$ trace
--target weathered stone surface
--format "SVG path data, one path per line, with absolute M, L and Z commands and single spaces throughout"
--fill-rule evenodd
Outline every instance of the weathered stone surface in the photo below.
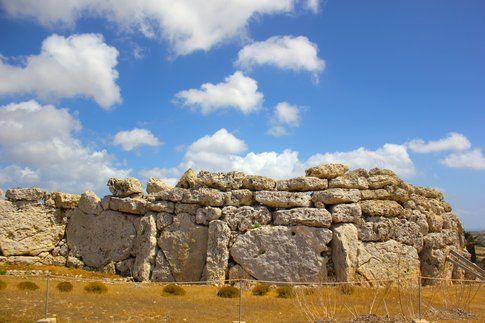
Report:
M 255 175 L 246 175 L 243 179 L 242 184 L 242 188 L 247 189 L 254 191 L 270 191 L 275 189 L 276 183 L 273 179 L 267 177 Z
M 228 245 L 231 232 L 228 226 L 225 222 L 218 220 L 214 220 L 209 223 L 207 256 L 205 273 L 206 271 L 206 280 L 220 285 L 224 284 L 225 277 L 228 264 L 229 254 Z
M 338 204 L 330 206 L 329 210 L 331 214 L 333 223 L 351 222 L 353 223 L 357 222 L 362 216 L 362 211 L 359 203 L 351 203 L 347 204 Z
M 133 266 L 135 259 L 133 258 L 128 258 L 128 259 L 120 261 L 115 264 L 116 273 L 117 273 L 124 276 L 132 276 L 133 274 Z
M 293 192 L 275 191 L 260 191 L 254 193 L 255 200 L 260 203 L 266 206 L 277 208 L 305 207 L 311 207 L 311 197 L 304 193 Z
M 156 253 L 157 241 L 156 214 L 150 214 L 152 215 L 145 216 L 141 218 L 136 227 L 136 236 L 133 247 L 133 253 L 136 257 L 133 266 L 133 278 L 137 281 L 146 281 L 150 279 L 152 270 L 154 266 Z
M 196 213 L 196 216 L 195 221 L 197 224 L 208 225 L 211 221 L 219 219 L 222 215 L 222 211 L 220 208 L 210 207 L 202 207 L 204 208 L 199 208 Z
M 367 178 L 370 190 L 371 189 L 381 189 L 387 186 L 392 185 L 398 185 L 398 180 L 395 176 L 389 175 L 372 175 L 374 176 L 370 176 Z
M 344 223 L 332 227 L 333 234 L 332 245 L 332 260 L 334 265 L 334 269 L 337 281 L 346 282 L 355 280 L 355 275 L 357 263 L 358 237 L 358 232 L 355 226 L 356 225 Z
M 147 186 L 146 190 L 148 194 L 152 194 L 157 193 L 161 191 L 162 191 L 174 188 L 170 185 L 165 183 L 161 180 L 151 177 L 147 182 Z
M 403 207 L 398 203 L 394 201 L 390 200 L 366 200 L 359 203 L 361 207 L 363 215 L 368 216 L 377 216 L 392 217 L 396 217 L 401 215 L 403 211 Z
M 374 168 L 370 170 L 369 169 L 368 173 L 370 176 L 381 175 L 392 176 L 396 177 L 396 174 L 391 170 L 387 169 L 375 168 Z
M 429 232 L 439 232 L 442 230 L 444 221 L 443 216 L 429 212 L 424 212 L 424 213 L 426 217 L 429 229 Z
M 352 171 L 345 174 L 341 176 L 334 178 L 329 181 L 329 188 L 337 188 L 358 189 L 367 189 L 369 186 L 367 179 L 365 175 L 367 175 L 365 171 L 361 170 Z
M 328 249 L 327 244 L 332 240 L 332 231 L 322 228 L 312 228 L 301 226 L 290 227 L 280 226 L 263 226 L 238 236 L 230 251 L 232 257 L 247 273 L 260 280 L 293 281 L 318 281 L 325 280 L 327 275 L 326 270 L 327 257 L 322 255 Z
M 404 279 L 415 279 L 420 273 L 420 264 L 418 254 L 415 248 L 405 245 L 393 240 L 383 242 L 360 242 L 358 247 L 357 258 L 357 266 L 356 273 L 364 282 L 368 282 L 372 285 L 376 285 L 385 284 L 382 282 L 373 282 L 373 280 L 396 280 L 397 278 Z
M 419 186 L 415 186 L 414 189 L 415 193 L 419 195 L 423 196 L 427 198 L 434 199 L 442 200 L 444 198 L 443 193 L 442 194 L 439 190 L 432 188 L 428 188 Z
M 117 211 L 130 214 L 141 215 L 145 214 L 147 201 L 145 199 L 137 198 L 125 198 L 111 197 L 109 205 L 109 208 L 114 211 Z
M 151 277 L 151 281 L 162 282 L 170 282 L 174 281 L 174 278 L 171 271 L 170 266 L 164 254 L 161 250 L 159 250 L 156 256 L 154 269 L 153 269 Z
M 179 180 L 179 181 L 176 185 L 177 188 L 183 188 L 187 189 L 194 188 L 198 185 L 198 182 L 197 177 L 194 171 L 190 168 L 182 175 L 182 176 Z
M 178 187 L 168 190 L 161 191 L 157 193 L 151 194 L 147 197 L 147 200 L 151 202 L 158 201 L 160 201 L 181 202 L 184 196 L 184 195 L 188 194 L 188 190 L 183 188 L 179 188 Z
M 186 213 L 195 216 L 197 211 L 200 207 L 198 204 L 177 203 L 176 203 L 175 204 L 174 214 Z
M 167 227 L 161 232 L 158 244 L 167 261 L 172 274 L 175 281 L 198 281 L 201 279 L 206 259 L 208 238 L 208 227 L 197 225 L 192 222 L 189 214 L 180 214 L 174 217 L 172 224 Z
M 41 258 L 36 256 L 7 256 L 9 257 L 0 256 L 0 264 L 12 265 L 14 264 L 35 265 L 41 265 Z
M 222 216 L 223 220 L 227 223 L 230 228 L 235 231 L 245 232 L 258 226 L 268 224 L 271 222 L 271 213 L 266 207 L 262 206 L 250 207 L 251 206 L 235 207 L 230 206 L 222 208 Z
M 46 200 L 49 199 L 53 201 L 56 208 L 65 209 L 71 209 L 77 207 L 79 203 L 80 199 L 80 195 L 66 193 L 60 192 L 51 192 L 53 193 L 46 194 Z
M 93 192 L 89 191 L 82 193 L 79 202 L 78 207 L 82 212 L 90 214 L 99 214 L 102 210 L 101 201 L 97 195 Z
M 320 165 L 313 167 L 310 168 L 305 171 L 306 176 L 322 178 L 323 179 L 331 179 L 335 178 L 344 174 L 348 171 L 348 166 L 340 164 L 322 164 L 324 165 Z
M 40 262 L 44 265 L 53 266 L 65 266 L 66 264 L 66 257 L 60 256 L 54 256 L 50 254 L 48 254 L 44 257 L 40 258 Z
M 193 190 L 186 190 L 183 196 L 182 201 L 184 203 L 189 203 L 198 204 L 204 206 L 222 206 L 224 203 L 224 195 L 222 192 L 215 189 L 207 188 L 200 188 Z
M 326 204 L 354 203 L 359 201 L 361 196 L 359 190 L 355 189 L 350 189 L 332 188 L 322 191 L 317 191 L 313 193 L 312 198 L 313 203 L 320 202 Z
M 361 190 L 361 199 L 364 200 L 386 200 L 391 198 L 391 194 L 385 189 L 378 189 L 374 190 Z
M 87 214 L 75 209 L 72 214 L 66 230 L 67 240 L 70 249 L 74 256 L 81 257 L 85 264 L 92 267 L 100 268 L 112 261 L 120 261 L 129 257 L 132 251 L 134 239 L 136 235 L 136 227 L 140 217 L 121 213 L 113 211 L 103 211 L 99 215 Z
M 128 197 L 134 195 L 142 195 L 143 191 L 142 185 L 140 181 L 134 178 L 118 179 L 120 178 L 110 178 L 107 184 L 110 191 L 115 197 Z
M 12 201 L 26 201 L 39 202 L 44 197 L 45 191 L 39 188 L 33 187 L 31 188 L 16 188 L 8 189 L 5 194 L 7 200 Z
M 162 212 L 158 213 L 156 213 L 156 219 L 157 229 L 161 231 L 162 230 L 163 230 L 167 227 L 173 223 L 173 219 L 174 215 L 170 213 Z
M 241 189 L 239 190 L 234 190 L 229 192 L 225 192 L 224 195 L 224 204 L 227 206 L 246 206 L 253 205 L 255 202 L 253 194 L 253 192 L 247 189 Z
M 316 177 L 311 177 L 303 176 L 305 177 L 300 177 L 283 180 L 276 181 L 276 189 L 280 191 L 299 191 L 303 192 L 308 191 L 323 190 L 328 188 L 328 179 L 323 179 Z
M 166 201 L 156 201 L 152 202 L 148 202 L 147 204 L 147 208 L 152 211 L 157 212 L 161 212 L 174 213 L 175 209 L 175 204 L 174 202 Z
M 238 189 L 242 187 L 243 181 L 245 174 L 241 172 L 227 172 L 229 173 L 216 172 L 200 171 L 197 176 L 197 181 L 200 186 L 210 188 L 217 189 L 222 191 L 226 191 Z
M 305 208 L 294 208 L 292 209 L 275 211 L 273 214 L 274 219 L 273 222 L 274 225 L 302 225 L 312 227 L 319 227 L 326 228 L 330 227 L 332 221 L 332 217 L 330 213 L 325 209 Z
M 3 255 L 7 256 L 16 255 L 37 255 L 42 252 L 52 250 L 62 238 L 65 228 L 65 222 L 61 211 L 46 207 L 42 205 L 32 205 L 19 209 L 14 206 L 11 201 L 0 200 L 0 249 Z

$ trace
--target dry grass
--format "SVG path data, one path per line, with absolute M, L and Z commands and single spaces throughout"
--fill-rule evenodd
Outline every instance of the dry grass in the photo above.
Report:
M 218 288 L 211 286 L 184 286 L 187 295 L 177 297 L 162 297 L 164 285 L 118 282 L 114 284 L 107 284 L 109 290 L 107 294 L 88 294 L 83 289 L 87 282 L 70 280 L 75 288 L 69 293 L 61 293 L 55 289 L 56 283 L 67 279 L 58 280 L 51 278 L 52 285 L 49 294 L 49 316 L 55 316 L 62 322 L 92 321 L 103 322 L 117 321 L 188 322 L 229 322 L 237 320 L 239 299 L 226 299 L 217 297 Z M 338 287 L 295 288 L 296 297 L 292 299 L 278 298 L 275 290 L 271 290 L 266 296 L 252 296 L 250 290 L 243 292 L 242 303 L 242 319 L 248 322 L 308 322 L 309 320 L 298 301 L 302 296 L 309 300 L 305 303 L 317 313 L 321 322 L 336 321 L 348 321 L 356 317 L 370 317 L 369 312 L 373 315 L 393 317 L 401 312 L 402 307 L 408 314 L 411 306 L 416 311 L 417 301 L 415 290 L 394 287 L 374 289 L 355 286 L 351 295 L 344 294 Z M 0 291 L 2 299 L 0 303 L 0 321 L 31 322 L 42 317 L 45 288 L 45 278 L 28 278 L 37 284 L 41 289 L 27 293 L 17 290 L 16 285 L 26 278 L 3 276 L 2 280 L 7 283 L 6 289 Z M 465 287 L 443 286 L 441 287 L 423 287 L 423 296 L 426 305 L 423 309 L 423 313 L 429 309 L 458 316 L 463 314 L 457 306 L 462 306 L 467 295 L 471 296 L 470 289 Z M 485 286 L 482 286 L 469 304 L 468 311 L 474 314 L 473 320 L 485 322 Z M 437 315 L 429 310 L 428 315 Z M 443 297 L 449 300 L 444 302 Z
M 37 266 L 29 265 L 5 265 L 0 265 L 0 270 L 15 270 L 32 271 L 36 270 L 49 271 L 52 275 L 73 276 L 77 276 L 85 278 L 108 278 L 112 279 L 121 278 L 123 277 L 114 274 L 106 273 L 91 271 L 87 271 L 82 269 L 66 267 L 56 266 L 51 266 L 41 265 Z

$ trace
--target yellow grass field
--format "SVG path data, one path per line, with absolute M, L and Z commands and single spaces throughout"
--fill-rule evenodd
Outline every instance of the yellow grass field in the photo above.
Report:
M 184 286 L 187 293 L 183 296 L 162 296 L 163 284 L 121 282 L 107 283 L 108 290 L 106 294 L 95 295 L 86 293 L 83 288 L 88 282 L 71 279 L 51 278 L 49 292 L 49 316 L 58 318 L 59 322 L 76 322 L 80 321 L 103 322 L 127 321 L 136 322 L 146 321 L 169 322 L 228 322 L 237 321 L 239 313 L 239 299 L 224 299 L 216 296 L 218 288 L 211 286 Z M 370 313 L 404 319 L 398 315 L 417 316 L 417 289 L 400 289 L 393 287 L 376 289 L 355 287 L 343 292 L 341 287 L 332 286 L 320 288 L 296 288 L 296 297 L 289 299 L 277 298 L 274 289 L 266 296 L 252 296 L 250 291 L 244 291 L 242 298 L 242 320 L 248 322 L 307 322 L 311 319 L 337 319 L 337 321 L 347 321 Z M 443 287 L 423 287 L 423 305 L 422 312 L 435 321 L 445 318 L 454 319 L 465 318 L 469 321 L 485 322 L 485 286 L 460 285 Z M 0 275 L 0 279 L 7 284 L 6 288 L 0 291 L 0 322 L 31 322 L 44 316 L 45 277 L 34 277 L 24 278 Z M 35 291 L 22 291 L 17 288 L 17 283 L 28 280 L 36 283 L 40 288 Z M 68 293 L 59 292 L 55 287 L 59 281 L 71 281 L 75 288 Z M 102 275 L 85 272 L 84 276 L 95 275 L 98 279 Z M 67 268 L 59 270 L 69 272 Z M 469 317 L 470 312 L 474 317 Z

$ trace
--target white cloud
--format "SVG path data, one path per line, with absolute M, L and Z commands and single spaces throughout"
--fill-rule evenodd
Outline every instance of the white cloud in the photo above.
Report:
M 68 37 L 53 35 L 43 41 L 40 54 L 27 57 L 24 66 L 9 65 L 5 60 L 0 58 L 0 94 L 6 95 L 24 93 L 33 93 L 42 99 L 55 99 L 79 96 L 93 98 L 102 108 L 107 108 L 114 104 L 121 102 L 120 90 L 116 83 L 119 74 L 115 68 L 117 64 L 118 51 L 105 43 L 102 36 L 97 34 L 81 34 Z
M 326 62 L 318 57 L 318 46 L 310 41 L 307 37 L 301 36 L 296 37 L 290 36 L 274 36 L 264 41 L 257 42 L 247 45 L 239 51 L 236 65 L 244 69 L 250 69 L 255 66 L 262 65 L 271 65 L 281 69 L 297 71 L 307 71 L 312 72 L 315 76 L 324 70 Z
M 319 0 L 307 0 L 306 5 L 306 7 L 315 13 L 318 12 L 319 6 Z
M 258 91 L 258 84 L 254 79 L 247 77 L 242 73 L 238 71 L 231 75 L 225 78 L 223 82 L 217 84 L 207 83 L 202 84 L 200 89 L 191 89 L 180 92 L 176 94 L 176 100 L 181 102 L 185 106 L 198 107 L 204 115 L 219 110 L 232 108 L 240 111 L 245 114 L 248 114 L 255 111 L 260 107 L 263 100 L 263 94 Z
M 275 106 L 275 110 L 272 117 L 270 121 L 270 127 L 267 132 L 269 134 L 276 137 L 288 134 L 288 127 L 298 127 L 300 122 L 300 109 L 298 106 L 292 105 L 286 102 L 280 102 Z
M 125 177 L 129 175 L 130 170 L 113 167 L 113 158 L 104 150 L 94 150 L 85 146 L 73 135 L 81 129 L 81 124 L 66 110 L 57 108 L 51 105 L 41 105 L 33 100 L 25 102 L 8 104 L 0 107 L 0 186 L 25 186 L 36 185 L 53 190 L 64 190 L 78 193 L 89 189 L 101 192 L 105 190 L 107 179 L 111 177 Z
M 477 148 L 472 150 L 464 152 L 454 153 L 448 156 L 441 161 L 446 166 L 453 168 L 466 168 L 478 170 L 485 170 L 485 157 L 480 149 Z
M 393 144 L 384 144 L 383 147 L 375 150 L 369 150 L 363 147 L 357 149 L 352 151 L 317 154 L 311 156 L 307 162 L 308 167 L 324 163 L 343 163 L 347 165 L 351 168 L 364 168 L 368 169 L 376 167 L 390 169 L 402 176 L 408 177 L 414 175 L 416 171 L 415 170 L 414 164 L 409 155 L 405 146 Z
M 182 172 L 177 168 L 162 168 L 154 167 L 156 168 L 147 169 L 143 169 L 139 171 L 140 176 L 146 181 L 147 180 L 151 177 L 153 177 L 161 180 L 170 185 L 174 186 L 178 182 L 179 178 L 182 174 Z
M 133 130 L 121 131 L 116 134 L 112 144 L 121 146 L 124 151 L 130 151 L 135 148 L 142 145 L 154 146 L 158 146 L 162 144 L 161 141 L 148 130 L 146 129 L 134 128 Z
M 471 144 L 467 137 L 462 134 L 454 132 L 450 132 L 447 137 L 435 141 L 431 141 L 426 142 L 421 139 L 417 139 L 407 142 L 406 144 L 411 151 L 418 153 L 428 153 L 444 151 L 461 151 L 469 149 L 471 146 Z
M 252 19 L 267 14 L 280 14 L 294 12 L 299 4 L 313 11 L 319 6 L 316 0 L 253 0 L 249 1 L 227 0 L 211 0 L 207 1 L 193 0 L 147 0 L 129 1 L 107 0 L 51 0 L 47 1 L 29 0 L 1 0 L 1 5 L 5 13 L 14 17 L 27 17 L 35 19 L 44 25 L 51 26 L 57 24 L 74 25 L 77 20 L 85 16 L 101 16 L 116 24 L 123 30 L 137 29 L 148 38 L 154 38 L 158 36 L 168 41 L 176 54 L 188 54 L 196 50 L 209 50 L 215 45 L 235 37 L 244 37 L 247 32 L 246 27 Z

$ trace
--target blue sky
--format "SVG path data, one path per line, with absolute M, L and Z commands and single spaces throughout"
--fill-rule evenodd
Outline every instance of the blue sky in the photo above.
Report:
M 468 229 L 485 228 L 485 196 L 482 189 L 485 178 L 485 63 L 485 3 L 478 1 L 364 1 L 267 0 L 252 2 L 208 1 L 202 6 L 195 0 L 163 1 L 154 5 L 151 1 L 121 2 L 83 0 L 67 2 L 58 0 L 43 4 L 33 0 L 0 0 L 0 149 L 0 187 L 37 185 L 53 190 L 80 192 L 88 188 L 104 195 L 106 179 L 111 176 L 160 177 L 173 183 L 187 167 L 225 171 L 236 169 L 280 178 L 302 175 L 305 167 L 322 162 L 344 162 L 353 167 L 388 167 L 413 184 L 441 188 Z

